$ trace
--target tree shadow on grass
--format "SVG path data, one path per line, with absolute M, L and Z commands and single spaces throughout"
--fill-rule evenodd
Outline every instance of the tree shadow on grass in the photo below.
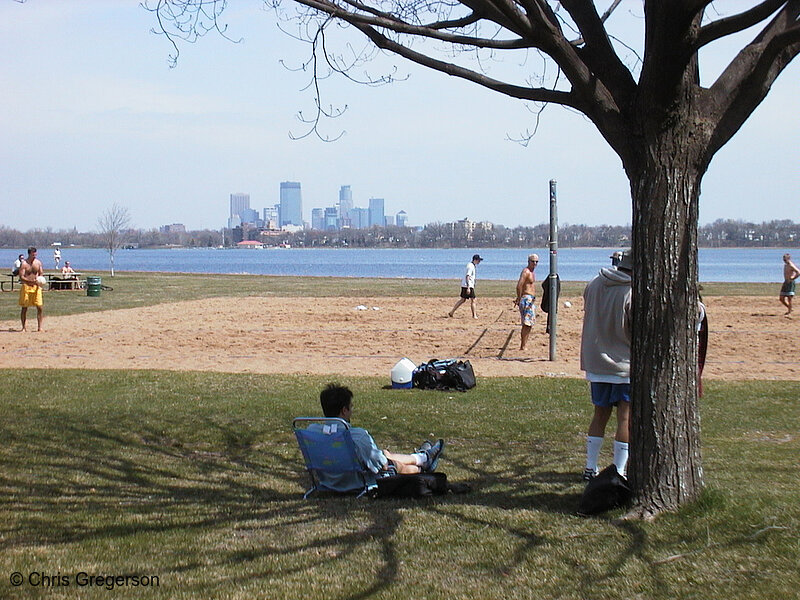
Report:
M 7 498 L 5 513 L 11 516 L 0 525 L 0 551 L 53 547 L 54 557 L 62 546 L 79 555 L 99 545 L 125 548 L 126 541 L 146 534 L 155 544 L 179 544 L 186 548 L 155 560 L 159 574 L 187 580 L 180 589 L 201 595 L 209 589 L 249 583 L 256 586 L 297 576 L 315 577 L 318 569 L 348 571 L 348 565 L 371 557 L 372 570 L 349 589 L 347 598 L 368 598 L 400 581 L 399 531 L 409 518 L 454 520 L 470 530 L 488 529 L 513 541 L 513 552 L 495 566 L 502 572 L 525 564 L 533 549 L 549 541 L 532 525 L 513 519 L 495 519 L 493 513 L 510 514 L 519 508 L 567 516 L 574 513 L 580 493 L 573 474 L 563 474 L 553 467 L 557 459 L 495 456 L 478 463 L 447 456 L 440 468 L 451 469 L 474 487 L 472 493 L 427 499 L 390 501 L 333 497 L 302 500 L 302 492 L 309 484 L 295 440 L 287 431 L 265 434 L 243 423 L 200 418 L 196 426 L 210 441 L 189 441 L 129 416 L 99 425 L 82 422 L 73 415 L 50 414 L 46 425 L 29 431 L 3 431 L 3 439 L 10 440 L 2 454 L 7 464 L 0 471 L 0 493 Z M 221 539 L 213 549 L 196 548 L 196 541 L 219 535 Z M 438 540 L 430 539 L 421 552 L 433 550 Z M 130 553 L 143 552 L 138 545 Z

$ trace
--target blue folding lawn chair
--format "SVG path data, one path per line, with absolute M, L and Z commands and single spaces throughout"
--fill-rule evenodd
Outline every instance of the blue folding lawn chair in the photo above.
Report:
M 311 476 L 312 486 L 304 494 L 304 499 L 316 491 L 329 491 L 345 493 L 357 491 L 360 497 L 375 488 L 374 475 L 360 463 L 350 431 L 350 425 L 345 420 L 337 418 L 298 417 L 293 420 L 292 426 L 305 462 L 306 468 Z

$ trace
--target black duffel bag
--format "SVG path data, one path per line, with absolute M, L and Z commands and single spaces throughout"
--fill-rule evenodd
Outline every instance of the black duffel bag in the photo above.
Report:
M 451 390 L 465 391 L 473 388 L 477 385 L 473 368 L 469 361 L 461 361 L 453 359 L 445 360 L 438 360 L 434 359 L 417 367 L 412 374 L 413 387 L 424 389 Z

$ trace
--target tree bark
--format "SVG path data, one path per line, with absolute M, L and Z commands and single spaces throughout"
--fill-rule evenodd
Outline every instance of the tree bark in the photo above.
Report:
M 699 188 L 705 164 L 699 157 L 704 149 L 692 135 L 692 130 L 682 118 L 681 123 L 663 132 L 639 154 L 635 170 L 629 169 L 633 202 L 633 235 L 634 245 L 632 373 L 631 456 L 628 472 L 635 494 L 632 516 L 648 518 L 697 498 L 703 485 L 700 445 L 700 425 L 697 402 L 697 231 Z

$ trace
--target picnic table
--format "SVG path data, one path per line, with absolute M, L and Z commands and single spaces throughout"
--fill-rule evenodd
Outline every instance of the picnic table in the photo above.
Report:
M 8 291 L 13 291 L 15 283 L 19 283 L 18 276 L 10 273 L 8 273 L 5 275 L 11 279 L 8 281 L 0 281 L 0 288 L 3 292 Z M 5 285 L 9 285 L 9 289 L 6 289 Z
M 81 280 L 82 273 L 74 272 L 75 273 L 63 274 L 47 274 L 45 275 L 48 280 L 48 290 L 76 290 L 83 289 L 84 281 Z

